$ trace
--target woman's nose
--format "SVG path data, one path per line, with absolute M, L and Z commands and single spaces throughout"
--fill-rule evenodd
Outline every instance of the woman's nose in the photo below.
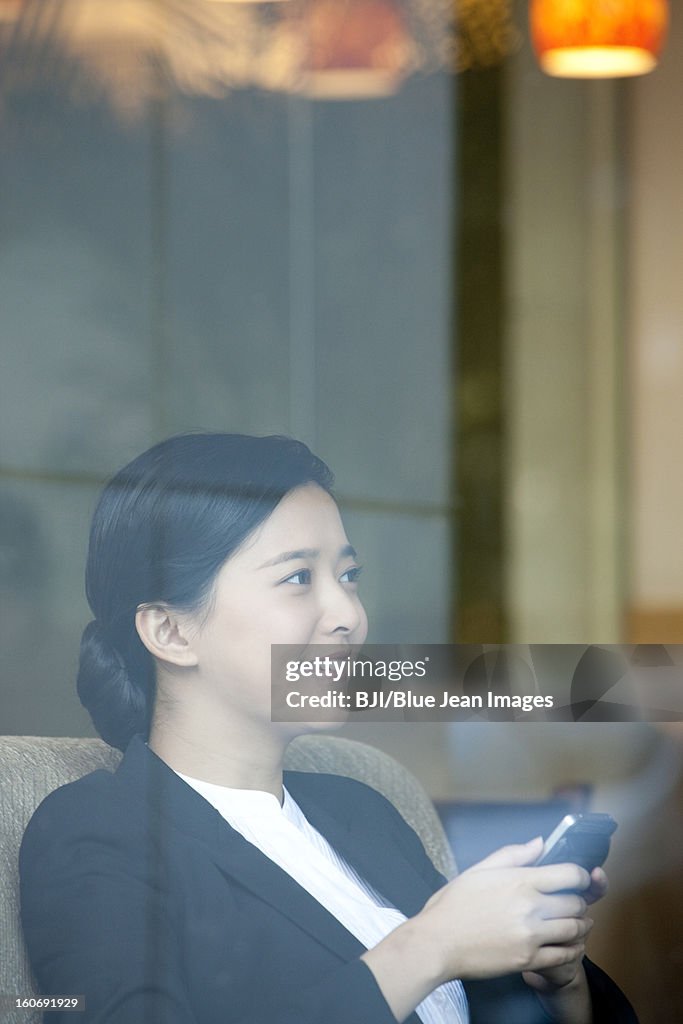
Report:
M 353 633 L 363 626 L 366 620 L 363 607 L 356 593 L 351 593 L 341 584 L 336 582 L 327 588 L 322 600 L 321 631 L 330 635 L 337 633 Z

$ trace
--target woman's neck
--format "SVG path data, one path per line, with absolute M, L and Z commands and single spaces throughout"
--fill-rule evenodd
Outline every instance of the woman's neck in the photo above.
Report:
M 215 784 L 233 788 L 258 790 L 272 793 L 278 800 L 282 801 L 282 765 L 286 740 L 271 730 L 267 731 L 257 723 L 231 720 L 228 724 L 215 715 L 207 721 L 199 719 L 196 714 L 182 714 L 163 709 L 155 712 L 148 742 L 150 749 L 176 771 L 194 778 Z

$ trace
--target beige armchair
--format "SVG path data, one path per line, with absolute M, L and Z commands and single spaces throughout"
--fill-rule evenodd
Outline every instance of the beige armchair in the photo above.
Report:
M 0 736 L 0 998 L 10 996 L 30 996 L 36 992 L 21 935 L 18 894 L 18 852 L 24 829 L 36 807 L 49 792 L 98 768 L 114 770 L 121 757 L 120 753 L 99 740 L 90 739 Z M 415 778 L 391 757 L 370 746 L 338 737 L 308 736 L 295 741 L 288 750 L 285 767 L 296 770 L 342 774 L 368 783 L 387 797 L 419 835 L 434 864 L 449 877 L 454 871 L 453 859 L 438 817 L 427 795 Z M 5 1024 L 35 1024 L 42 1019 L 40 1013 L 23 1010 L 14 1011 L 5 1004 L 0 1009 L 0 1020 Z

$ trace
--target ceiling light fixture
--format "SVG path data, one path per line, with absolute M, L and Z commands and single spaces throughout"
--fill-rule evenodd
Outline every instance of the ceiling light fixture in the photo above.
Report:
M 530 0 L 530 23 L 532 40 L 541 68 L 550 75 L 561 77 L 588 78 L 624 77 L 645 74 L 656 66 L 668 25 L 668 0 Z

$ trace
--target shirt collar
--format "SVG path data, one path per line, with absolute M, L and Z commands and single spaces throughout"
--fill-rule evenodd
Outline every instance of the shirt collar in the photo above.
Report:
M 231 817 L 269 819 L 281 817 L 287 811 L 288 795 L 286 790 L 283 786 L 283 805 L 272 793 L 260 790 L 229 787 L 201 780 L 176 771 L 177 775 L 193 788 L 221 813 L 229 812 Z

